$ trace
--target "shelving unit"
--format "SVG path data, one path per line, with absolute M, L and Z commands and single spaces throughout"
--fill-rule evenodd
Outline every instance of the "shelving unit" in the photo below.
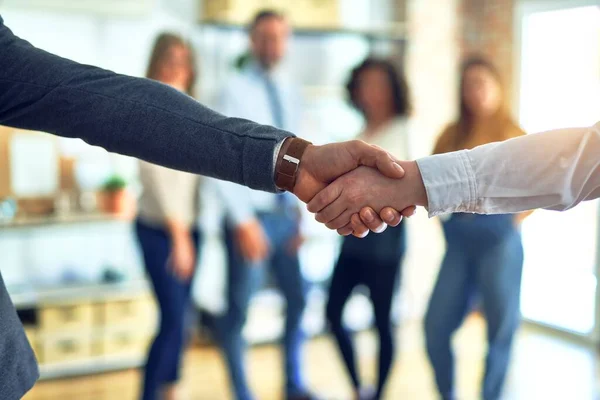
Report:
M 340 27 L 306 28 L 300 27 L 295 27 L 292 32 L 294 36 L 305 37 L 310 37 L 351 36 L 360 37 L 370 41 L 404 42 L 407 40 L 406 27 L 404 23 L 399 23 L 381 27 L 362 28 Z M 247 30 L 247 25 L 211 20 L 204 20 L 199 22 L 199 27 L 218 29 L 224 31 L 232 31 L 243 32 Z
M 117 369 L 132 368 L 141 365 L 146 355 L 146 349 L 156 329 L 156 313 L 154 303 L 150 296 L 148 283 L 144 280 L 108 284 L 69 286 L 49 288 L 31 288 L 11 293 L 11 298 L 24 325 L 27 336 L 38 359 L 42 379 L 50 379 L 78 375 L 104 372 Z
M 76 213 L 60 214 L 23 216 L 19 216 L 9 220 L 0 220 L 0 229 L 31 228 L 50 226 L 74 224 L 102 222 L 130 222 L 130 218 L 117 215 L 98 212 L 85 213 L 81 212 L 77 212 Z
M 64 378 L 84 375 L 97 374 L 107 372 L 141 367 L 144 363 L 145 359 L 145 354 L 141 354 L 136 356 L 120 357 L 122 356 L 102 357 L 96 357 L 78 361 L 68 362 L 64 362 L 48 365 L 41 364 L 39 367 L 40 375 L 40 380 L 46 380 Z

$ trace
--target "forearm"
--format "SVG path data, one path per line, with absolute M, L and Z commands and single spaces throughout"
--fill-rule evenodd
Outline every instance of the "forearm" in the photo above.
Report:
M 582 201 L 597 198 L 600 192 L 600 124 L 590 128 L 559 130 L 517 138 L 504 142 L 481 146 L 472 150 L 427 157 L 418 161 L 419 166 L 429 198 L 429 211 L 431 216 L 452 212 L 470 212 L 488 214 L 520 212 L 537 208 L 564 210 L 572 207 Z
M 190 227 L 184 222 L 174 218 L 167 218 L 165 221 L 165 225 L 171 239 L 173 243 L 176 243 L 190 240 Z
M 273 152 L 277 143 L 291 134 L 280 130 L 240 119 L 227 118 L 204 107 L 193 99 L 157 82 L 124 76 L 94 67 L 78 64 L 35 48 L 12 34 L 0 21 L 0 123 L 12 127 L 43 131 L 66 137 L 79 137 L 91 144 L 103 147 L 110 151 L 135 157 L 172 168 L 232 181 L 260 190 L 276 191 L 273 181 Z

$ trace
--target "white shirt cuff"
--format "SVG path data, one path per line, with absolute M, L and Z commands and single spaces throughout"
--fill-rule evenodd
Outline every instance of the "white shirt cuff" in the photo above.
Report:
M 475 174 L 465 150 L 451 153 L 430 156 L 416 160 L 418 165 L 428 197 L 428 205 L 427 209 L 430 217 L 456 212 L 471 212 L 475 211 L 478 194 Z
M 276 145 L 274 149 L 273 156 L 273 180 L 275 180 L 276 166 L 277 161 L 279 153 L 284 142 L 287 138 L 282 139 L 284 140 L 279 141 Z M 277 192 L 284 192 L 282 191 L 277 188 Z

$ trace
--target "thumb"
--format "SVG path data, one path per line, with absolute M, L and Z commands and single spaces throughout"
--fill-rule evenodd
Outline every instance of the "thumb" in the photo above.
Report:
M 376 168 L 384 175 L 393 179 L 399 179 L 404 177 L 404 170 L 400 165 L 397 160 L 386 151 L 378 147 L 359 141 L 355 151 L 355 156 L 359 164 L 371 167 Z

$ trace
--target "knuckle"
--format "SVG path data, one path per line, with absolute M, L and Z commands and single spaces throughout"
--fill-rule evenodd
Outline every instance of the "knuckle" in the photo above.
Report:
M 349 205 L 353 206 L 354 207 L 359 207 L 365 204 L 365 194 L 360 191 L 353 191 L 349 193 L 348 198 Z

